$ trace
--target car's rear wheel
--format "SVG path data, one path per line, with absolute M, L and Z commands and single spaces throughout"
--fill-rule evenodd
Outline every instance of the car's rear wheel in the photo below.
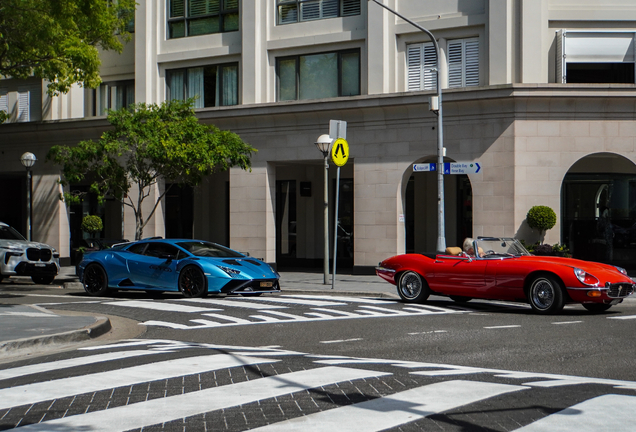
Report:
M 422 303 L 427 300 L 430 294 L 430 289 L 427 283 L 418 273 L 411 271 L 406 271 L 399 277 L 398 286 L 398 292 L 403 301 L 410 303 Z
M 472 297 L 454 295 L 450 295 L 449 298 L 456 302 L 463 303 L 472 300 Z
M 52 283 L 55 278 L 55 276 L 31 276 L 32 281 L 36 284 L 43 284 L 48 285 Z
M 178 285 L 179 291 L 186 297 L 192 298 L 195 297 L 204 297 L 207 293 L 207 283 L 205 276 L 199 267 L 191 265 L 182 269 L 179 276 Z
M 103 267 L 98 264 L 90 264 L 85 268 L 83 276 L 83 283 L 85 291 L 92 296 L 100 296 L 106 294 L 108 291 L 108 277 Z
M 565 300 L 563 290 L 559 281 L 553 275 L 539 275 L 532 280 L 528 291 L 528 299 L 533 310 L 540 314 L 554 314 L 560 312 L 563 308 Z
M 585 303 L 587 304 L 583 304 L 583 307 L 590 312 L 594 313 L 598 313 L 606 311 L 611 308 L 612 305 L 597 303 Z

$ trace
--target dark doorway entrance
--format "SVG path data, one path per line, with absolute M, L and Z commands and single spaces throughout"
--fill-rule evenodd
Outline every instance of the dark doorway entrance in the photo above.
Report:
M 0 176 L 0 204 L 0 221 L 5 223 L 11 226 L 22 234 L 26 236 L 26 175 L 24 176 Z
M 193 231 L 194 215 L 193 211 L 194 203 L 194 195 L 192 187 L 184 185 L 172 184 L 166 184 L 166 188 L 171 187 L 165 197 L 165 234 L 166 238 L 178 238 L 193 239 Z
M 283 180 L 276 182 L 276 263 L 279 268 L 286 267 L 296 267 L 300 265 L 297 256 L 297 230 L 296 191 L 296 180 Z

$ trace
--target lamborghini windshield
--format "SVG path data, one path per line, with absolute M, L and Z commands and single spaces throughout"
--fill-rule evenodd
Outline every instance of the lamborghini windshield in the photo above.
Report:
M 479 238 L 475 240 L 480 257 L 494 257 L 527 256 L 531 255 L 519 241 L 519 240 L 512 238 Z
M 236 258 L 243 257 L 243 255 L 230 249 L 211 242 L 199 241 L 193 240 L 195 241 L 190 241 L 177 243 L 177 245 L 194 255 L 200 257 L 229 258 Z

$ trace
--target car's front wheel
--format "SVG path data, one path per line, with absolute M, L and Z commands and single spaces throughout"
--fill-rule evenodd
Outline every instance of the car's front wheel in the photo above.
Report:
M 418 273 L 411 271 L 406 271 L 399 277 L 398 284 L 398 292 L 403 301 L 410 303 L 422 303 L 427 300 L 430 294 L 430 289 L 426 281 Z
M 48 285 L 52 283 L 55 278 L 55 276 L 31 276 L 32 281 L 36 284 L 43 284 Z
M 178 285 L 179 291 L 186 297 L 192 298 L 195 297 L 204 297 L 207 293 L 207 285 L 205 276 L 200 268 L 194 265 L 190 265 L 182 269 L 179 276 Z
M 587 304 L 583 304 L 583 307 L 590 312 L 594 313 L 598 313 L 606 311 L 611 308 L 611 305 L 598 303 L 585 303 Z
M 565 300 L 563 291 L 560 283 L 553 275 L 539 275 L 532 280 L 528 291 L 528 299 L 533 310 L 540 314 L 554 314 L 560 312 L 563 308 Z
M 108 290 L 108 277 L 103 267 L 98 264 L 91 264 L 86 267 L 83 276 L 83 283 L 85 291 L 92 296 L 100 296 L 106 294 Z

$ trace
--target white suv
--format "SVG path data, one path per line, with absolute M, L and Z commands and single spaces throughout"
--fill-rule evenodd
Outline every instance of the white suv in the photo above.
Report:
M 4 277 L 17 276 L 30 276 L 34 283 L 39 284 L 51 284 L 60 270 L 59 261 L 59 255 L 55 249 L 45 244 L 26 240 L 15 229 L 4 223 L 0 222 L 0 282 Z

